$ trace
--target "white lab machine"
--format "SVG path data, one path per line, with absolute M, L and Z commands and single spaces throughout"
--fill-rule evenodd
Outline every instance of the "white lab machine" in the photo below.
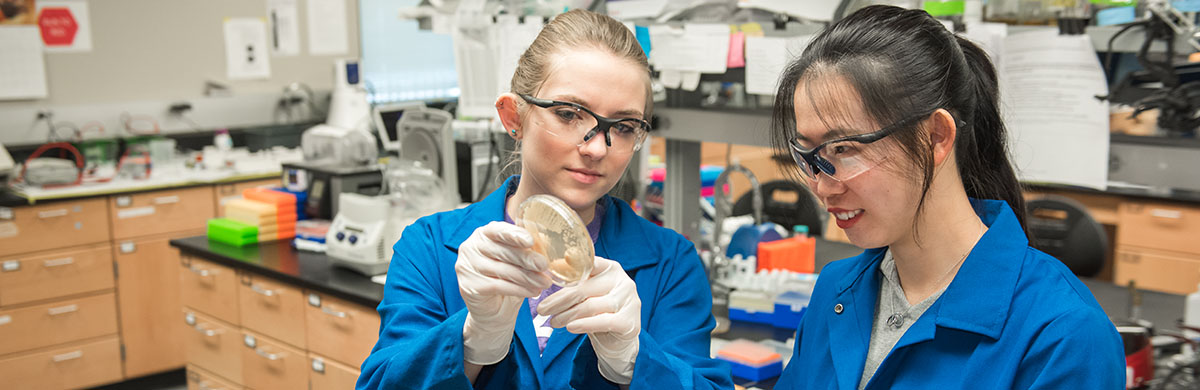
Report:
M 301 146 L 306 161 L 327 163 L 334 165 L 361 165 L 373 163 L 377 156 L 375 137 L 369 132 L 370 124 L 370 108 L 367 102 L 367 91 L 361 85 L 359 66 L 357 60 L 336 60 L 335 65 L 335 83 L 326 122 L 307 129 L 302 136 Z
M 386 272 L 393 253 L 392 246 L 399 237 L 403 227 L 391 222 L 392 211 L 390 196 L 370 196 L 353 193 L 344 193 L 339 198 L 339 210 L 326 235 L 326 253 L 333 263 L 366 275 L 378 275 Z
M 371 196 L 354 193 L 342 193 L 338 201 L 338 211 L 326 235 L 326 253 L 334 264 L 369 276 L 385 273 L 393 254 L 392 247 L 406 227 L 421 217 L 442 211 L 453 209 L 458 204 L 458 195 L 445 189 L 442 179 L 418 162 L 398 160 L 389 165 L 385 173 L 385 180 L 388 190 L 386 195 Z
M 423 103 L 411 102 L 376 107 L 374 118 L 379 136 L 385 149 L 397 151 L 400 159 L 420 162 L 425 167 L 441 178 L 443 184 L 448 191 L 458 193 L 458 164 L 456 154 L 454 134 L 452 127 L 453 118 L 451 114 L 443 110 L 424 107 Z

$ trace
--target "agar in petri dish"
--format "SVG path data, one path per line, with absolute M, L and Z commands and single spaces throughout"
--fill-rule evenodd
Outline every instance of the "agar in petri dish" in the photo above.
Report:
M 594 247 L 586 226 L 575 212 L 561 200 L 551 195 L 535 195 L 524 201 L 519 207 L 517 213 L 517 224 L 530 232 L 534 242 L 532 250 L 545 256 L 549 261 L 549 270 L 552 281 L 559 286 L 566 287 L 572 286 L 586 280 L 592 269 L 594 261 Z

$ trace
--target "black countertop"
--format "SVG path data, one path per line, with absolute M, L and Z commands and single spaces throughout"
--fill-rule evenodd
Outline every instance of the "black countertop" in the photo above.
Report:
M 207 260 L 223 265 L 272 278 L 313 291 L 326 294 L 375 309 L 383 298 L 383 285 L 372 282 L 368 277 L 340 267 L 333 266 L 325 254 L 300 251 L 290 246 L 290 241 L 277 241 L 242 247 L 236 247 L 221 243 L 209 241 L 205 235 L 181 239 L 171 240 L 171 245 L 179 248 L 182 254 Z
M 171 240 L 171 245 L 180 249 L 183 254 L 215 262 L 219 264 L 281 280 L 285 282 L 371 307 L 377 306 L 383 298 L 383 286 L 372 281 L 368 277 L 332 264 L 325 254 L 295 250 L 287 241 L 278 241 L 243 247 L 236 247 L 221 243 L 209 241 L 205 235 L 181 239 Z M 818 239 L 816 256 L 817 270 L 829 262 L 859 254 L 862 250 L 849 244 Z
M 1098 190 L 1090 188 L 1065 185 L 1042 183 L 1025 183 L 1026 188 L 1032 190 L 1055 190 L 1068 191 L 1089 194 L 1118 196 L 1151 200 L 1180 202 L 1200 204 L 1200 191 L 1155 187 L 1132 187 L 1110 186 L 1103 190 Z

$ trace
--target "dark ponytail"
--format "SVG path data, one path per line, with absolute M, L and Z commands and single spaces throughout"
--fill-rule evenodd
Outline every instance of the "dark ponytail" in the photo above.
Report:
M 999 199 L 1008 202 L 1022 227 L 1026 227 L 1026 213 L 1022 189 L 1008 155 L 1008 134 L 999 112 L 997 75 L 993 65 L 985 51 L 972 42 L 960 36 L 955 38 L 974 77 L 968 90 L 975 95 L 973 116 L 966 128 L 959 130 L 956 143 L 956 157 L 961 178 L 968 196 L 975 198 Z
M 1008 203 L 1024 228 L 1025 213 L 1021 187 L 1008 157 L 1007 132 L 999 111 L 996 71 L 985 52 L 969 41 L 955 35 L 924 11 L 888 6 L 868 6 L 831 25 L 814 38 L 801 56 L 787 65 L 781 76 L 773 112 L 772 143 L 779 154 L 788 155 L 787 141 L 795 136 L 794 94 L 802 83 L 811 100 L 822 99 L 818 113 L 822 118 L 838 114 L 840 102 L 812 92 L 822 88 L 822 81 L 832 75 L 847 81 L 858 94 L 867 115 L 881 126 L 912 116 L 944 109 L 964 124 L 957 130 L 955 155 L 967 195 L 973 198 L 1002 200 Z M 916 214 L 922 210 L 933 176 L 932 145 L 924 131 L 898 131 L 891 136 L 918 169 L 912 174 L 922 187 Z M 788 172 L 796 170 L 787 164 Z

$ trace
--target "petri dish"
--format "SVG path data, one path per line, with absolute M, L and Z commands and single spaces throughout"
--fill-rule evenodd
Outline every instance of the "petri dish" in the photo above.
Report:
M 575 212 L 561 200 L 551 195 L 535 195 L 522 202 L 518 208 L 516 222 L 530 233 L 534 242 L 532 250 L 545 256 L 549 261 L 549 271 L 552 281 L 557 285 L 564 287 L 573 286 L 585 280 L 592 270 L 594 262 L 594 247 L 586 226 Z

